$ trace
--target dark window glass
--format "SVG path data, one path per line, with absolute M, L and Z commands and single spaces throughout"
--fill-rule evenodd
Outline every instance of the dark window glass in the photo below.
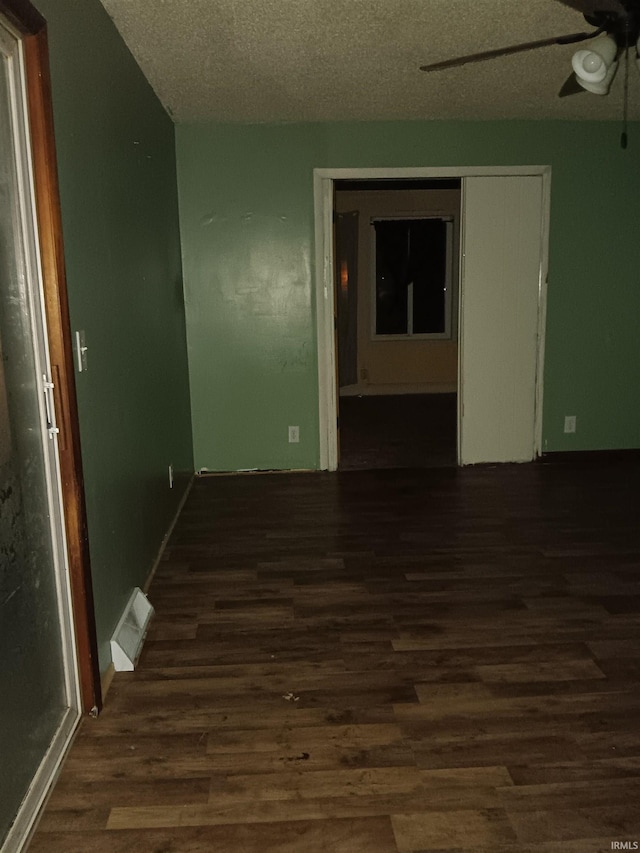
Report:
M 446 329 L 445 317 L 446 255 L 446 224 L 443 220 L 433 219 L 413 222 L 409 225 L 410 238 L 412 273 L 414 285 L 413 292 L 413 334 L 427 334 L 444 333 Z
M 446 332 L 446 275 L 447 223 L 441 219 L 388 220 L 375 222 L 376 244 L 376 335 L 384 335 L 420 334 L 440 334 Z M 409 313 L 409 284 L 413 285 L 413 313 Z
M 380 221 L 375 223 L 376 237 L 376 335 L 391 335 L 406 334 L 408 328 L 407 319 L 407 277 L 409 254 L 407 221 Z

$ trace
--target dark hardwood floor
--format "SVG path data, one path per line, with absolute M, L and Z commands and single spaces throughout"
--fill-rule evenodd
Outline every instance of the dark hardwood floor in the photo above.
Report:
M 640 842 L 640 541 L 637 485 L 640 465 L 622 460 L 609 465 L 529 465 L 459 470 L 388 471 L 200 478 L 196 481 L 149 593 L 157 612 L 136 673 L 117 673 L 99 720 L 85 719 L 30 849 L 47 853 L 218 851 L 237 853 L 605 853 L 615 842 Z
M 340 398 L 340 470 L 360 470 L 365 469 L 455 467 L 457 463 L 457 394 L 420 394 L 349 396 Z

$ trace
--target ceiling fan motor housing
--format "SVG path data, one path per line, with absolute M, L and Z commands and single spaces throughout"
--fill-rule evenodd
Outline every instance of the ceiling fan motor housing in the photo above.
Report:
M 613 38 L 618 48 L 619 52 L 627 48 L 636 45 L 640 36 L 640 0 L 620 0 L 621 13 L 609 11 L 596 11 L 592 13 L 585 13 L 584 18 L 591 26 L 595 27 Z

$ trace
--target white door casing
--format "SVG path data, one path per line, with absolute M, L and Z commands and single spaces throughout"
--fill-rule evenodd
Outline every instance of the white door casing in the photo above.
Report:
M 537 281 L 536 346 L 531 357 L 535 365 L 534 399 L 532 425 L 527 425 L 528 440 L 533 443 L 525 458 L 532 459 L 541 452 L 544 345 L 551 167 L 547 166 L 498 166 L 464 167 L 441 167 L 359 168 L 320 168 L 314 170 L 316 303 L 319 401 L 319 467 L 323 470 L 336 470 L 338 462 L 336 362 L 334 326 L 333 257 L 333 181 L 348 180 L 461 178 L 463 189 L 462 230 L 466 225 L 464 195 L 466 182 L 472 182 L 471 194 L 475 193 L 481 185 L 474 182 L 502 178 L 533 178 L 540 189 L 539 221 L 535 229 L 538 242 L 538 274 Z M 463 465 L 478 460 L 471 459 L 471 421 L 467 422 L 466 446 L 469 450 L 469 459 L 461 456 L 462 427 L 460 420 L 465 403 L 465 388 L 461 372 L 462 356 L 460 352 L 458 397 L 459 407 L 458 434 L 458 462 Z M 466 311 L 472 310 L 473 300 L 465 310 L 462 279 L 459 311 L 460 343 L 462 347 L 462 327 Z M 472 269 L 463 270 L 465 259 L 461 241 L 461 275 L 472 276 Z M 502 252 L 507 248 L 504 239 L 495 251 Z M 470 338 L 467 351 L 467 364 L 471 359 Z M 471 315 L 465 318 L 471 324 Z M 507 461 L 495 459 L 482 461 Z

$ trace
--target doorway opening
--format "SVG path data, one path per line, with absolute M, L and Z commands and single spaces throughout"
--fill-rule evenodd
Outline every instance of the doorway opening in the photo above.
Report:
M 334 269 L 338 367 L 339 469 L 451 467 L 457 464 L 457 324 L 459 283 L 460 179 L 339 180 L 334 183 L 335 236 Z
M 528 166 L 349 168 L 314 168 L 316 299 L 319 407 L 319 468 L 332 471 L 339 468 L 340 429 L 339 404 L 348 381 L 339 375 L 338 330 L 342 264 L 336 265 L 336 190 L 349 191 L 343 182 L 358 182 L 355 190 L 366 192 L 366 183 L 413 182 L 441 180 L 460 181 L 459 250 L 454 250 L 454 258 L 459 259 L 459 290 L 452 318 L 457 318 L 457 380 L 450 392 L 456 394 L 457 465 L 533 461 L 542 449 L 542 407 L 551 170 L 549 166 Z M 376 338 L 375 320 L 368 314 L 364 322 Z M 410 298 L 415 299 L 415 284 L 413 294 L 406 290 L 407 316 Z M 362 383 L 362 373 L 349 384 Z M 411 217 L 403 213 L 397 218 L 406 220 Z M 411 331 L 408 325 L 403 332 L 406 337 Z

